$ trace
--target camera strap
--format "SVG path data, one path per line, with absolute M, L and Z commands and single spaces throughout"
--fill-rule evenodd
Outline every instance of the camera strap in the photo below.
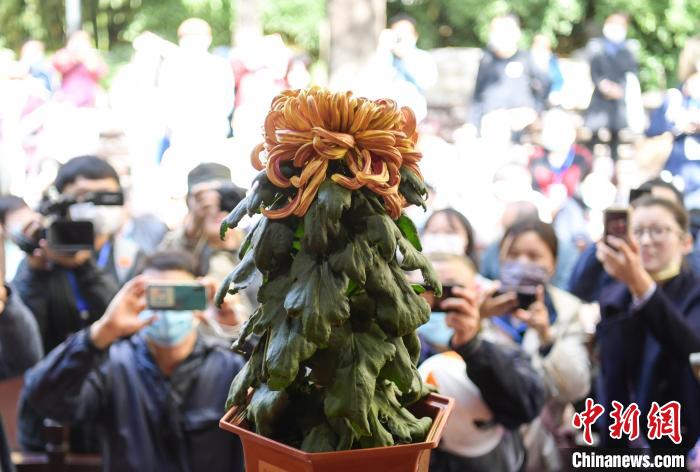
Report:
M 103 269 L 107 266 L 112 247 L 112 240 L 107 240 L 103 245 L 100 250 L 97 257 L 96 264 L 99 269 Z
M 79 287 L 78 283 L 77 278 L 73 270 L 66 270 L 66 274 L 73 293 L 77 308 L 81 319 L 86 321 L 89 317 L 89 306 L 87 302 L 80 293 Z
M 66 270 L 66 274 L 73 293 L 77 308 L 81 319 L 86 321 L 89 317 L 89 305 L 85 299 L 81 294 L 77 278 L 73 270 Z M 98 255 L 96 265 L 101 271 L 107 265 L 112 245 L 111 241 L 107 241 L 100 250 Z

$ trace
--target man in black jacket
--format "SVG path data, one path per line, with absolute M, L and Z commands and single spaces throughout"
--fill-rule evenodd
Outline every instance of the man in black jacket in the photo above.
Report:
M 59 253 L 51 249 L 43 238 L 37 241 L 37 235 L 43 224 L 41 215 L 29 208 L 22 200 L 15 197 L 3 197 L 3 210 L 0 216 L 0 222 L 12 240 L 19 244 L 28 254 L 19 265 L 13 281 L 13 286 L 17 294 L 33 314 L 39 329 L 44 351 L 48 352 L 66 339 L 71 334 L 88 326 L 100 317 L 118 289 L 115 281 L 98 268 L 90 250 L 69 254 Z M 43 420 L 28 405 L 20 404 L 19 440 L 23 449 L 29 451 L 43 451 L 46 445 L 42 438 Z M 71 429 L 71 449 L 75 452 L 98 452 L 98 444 L 90 427 Z
M 181 471 L 234 472 L 243 470 L 241 445 L 238 438 L 217 428 L 231 381 L 244 363 L 240 356 L 207 341 L 198 334 L 196 327 L 201 312 L 147 310 L 145 292 L 149 281 L 181 283 L 195 281 L 191 259 L 180 253 L 157 253 L 147 260 L 143 274 L 127 283 L 116 296 L 102 317 L 89 327 L 76 333 L 53 351 L 27 375 L 23 395 L 38 412 L 60 421 L 92 421 L 99 427 L 102 442 L 104 469 L 112 471 Z

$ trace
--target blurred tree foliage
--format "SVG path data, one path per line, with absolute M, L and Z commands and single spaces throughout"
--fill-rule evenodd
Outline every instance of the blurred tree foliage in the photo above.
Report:
M 600 26 L 607 15 L 618 10 L 628 12 L 632 18 L 628 36 L 639 41 L 640 77 L 644 89 L 674 86 L 677 82 L 676 76 L 677 58 L 687 37 L 700 33 L 700 0 L 518 0 L 514 1 L 496 0 L 388 0 L 387 11 L 389 17 L 401 12 L 408 13 L 416 19 L 420 34 L 419 45 L 424 48 L 455 46 L 482 46 L 486 43 L 489 23 L 494 16 L 508 12 L 516 13 L 521 19 L 524 34 L 523 43 L 528 45 L 533 35 L 539 32 L 549 35 L 553 41 L 559 54 L 568 55 L 584 46 L 590 37 L 599 34 Z
M 629 11 L 632 21 L 629 35 L 640 42 L 641 81 L 645 89 L 674 85 L 678 54 L 687 37 L 700 32 L 700 0 L 476 0 L 388 0 L 388 15 L 405 12 L 416 18 L 421 36 L 419 43 L 422 48 L 453 46 L 481 46 L 485 44 L 490 18 L 502 12 L 513 11 L 522 18 L 525 45 L 535 33 L 542 32 L 554 39 L 559 54 L 568 55 L 584 46 L 590 37 L 598 34 L 600 25 L 607 14 L 616 10 Z M 212 25 L 215 45 L 229 45 L 231 37 L 235 0 L 82 0 L 83 26 L 92 32 L 100 49 L 113 51 L 113 55 L 120 59 L 127 55 L 125 46 L 141 31 L 150 30 L 170 40 L 175 40 L 177 27 L 183 19 L 192 16 L 204 18 Z M 24 40 L 34 38 L 44 40 L 49 50 L 58 49 L 64 42 L 64 0 L 1 0 L 0 5 L 0 46 L 18 50 Z M 286 40 L 318 57 L 320 24 L 325 16 L 325 0 L 260 0 L 263 27 L 266 32 L 280 32 Z
M 234 13 L 235 0 L 82 0 L 82 10 L 83 28 L 91 32 L 95 38 L 98 47 L 103 50 L 117 50 L 117 55 L 121 57 L 119 50 L 143 31 L 148 30 L 175 42 L 177 28 L 184 19 L 193 16 L 205 19 L 212 26 L 214 46 L 230 45 Z M 45 42 L 48 50 L 56 50 L 65 43 L 65 0 L 1 0 L 0 5 L 0 46 L 17 50 L 27 38 L 36 38 Z M 261 15 L 264 32 L 280 32 L 289 43 L 299 46 L 314 55 L 318 55 L 319 27 L 325 15 L 325 0 L 264 0 L 260 2 L 262 10 Z

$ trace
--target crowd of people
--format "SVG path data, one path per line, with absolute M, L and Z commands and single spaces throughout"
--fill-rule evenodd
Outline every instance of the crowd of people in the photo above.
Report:
M 422 341 L 420 372 L 425 381 L 456 400 L 456 407 L 431 462 L 431 471 L 556 471 L 566 468 L 563 447 L 602 446 L 674 452 L 700 462 L 700 381 L 694 376 L 688 355 L 700 351 L 700 247 L 695 243 L 700 233 L 700 36 L 689 38 L 679 55 L 679 86 L 667 91 L 660 106 L 646 115 L 642 103 L 635 43 L 627 39 L 628 17 L 620 12 L 610 15 L 586 49 L 593 91 L 586 111 L 563 108 L 566 77 L 546 35 L 536 35 L 530 49 L 523 49 L 519 21 L 513 14 L 495 18 L 478 67 L 468 118 L 449 134 L 431 117 L 428 91 L 438 80 L 438 67 L 428 52 L 418 49 L 416 23 L 404 14 L 391 20 L 369 65 L 382 79 L 357 86 L 365 96 L 386 96 L 415 109 L 419 122 L 422 167 L 429 190 L 427 209 L 408 209 L 421 233 L 422 244 L 448 294 L 418 331 Z M 153 311 L 146 306 L 145 291 L 149 282 L 201 282 L 211 294 L 238 262 L 238 252 L 254 219 L 219 238 L 220 221 L 243 199 L 255 173 L 247 161 L 273 97 L 283 89 L 309 86 L 309 56 L 292 52 L 278 35 L 242 38 L 241 44 L 220 54 L 211 53 L 211 28 L 201 18 L 183 21 L 175 45 L 148 31 L 136 37 L 132 59 L 102 88 L 107 66 L 85 32 L 72 33 L 65 47 L 48 58 L 40 41 L 27 41 L 17 60 L 0 55 L 0 277 L 0 379 L 24 374 L 17 435 L 23 452 L 45 452 L 44 424 L 48 418 L 70 426 L 70 451 L 101 454 L 105 470 L 243 470 L 240 442 L 217 428 L 231 381 L 244 363 L 243 357 L 227 348 L 258 304 L 255 285 L 203 310 Z M 640 435 L 628 438 L 611 435 L 611 415 L 601 415 L 590 422 L 596 434 L 586 441 L 574 425 L 589 410 L 587 398 L 612 412 L 617 404 L 638 406 Z M 91 221 L 94 240 L 71 252 L 57 249 L 61 222 Z M 645 419 L 673 401 L 680 403 L 675 434 L 654 437 Z M 603 220 L 610 205 L 626 206 L 624 232 L 609 234 Z M 12 470 L 7 443 L 0 427 L 0 471 Z

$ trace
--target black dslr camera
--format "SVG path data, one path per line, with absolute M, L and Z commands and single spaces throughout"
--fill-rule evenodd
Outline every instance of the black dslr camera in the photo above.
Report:
M 89 221 L 73 221 L 68 218 L 69 208 L 73 205 L 79 203 L 92 203 L 97 206 L 122 206 L 124 202 L 124 196 L 122 192 L 92 192 L 78 197 L 61 195 L 50 196 L 41 203 L 38 212 L 45 216 L 44 224 L 28 234 L 13 234 L 12 238 L 19 248 L 30 255 L 38 248 L 40 239 L 46 239 L 49 247 L 57 252 L 68 253 L 74 253 L 82 250 L 93 249 L 95 233 L 93 223 Z

